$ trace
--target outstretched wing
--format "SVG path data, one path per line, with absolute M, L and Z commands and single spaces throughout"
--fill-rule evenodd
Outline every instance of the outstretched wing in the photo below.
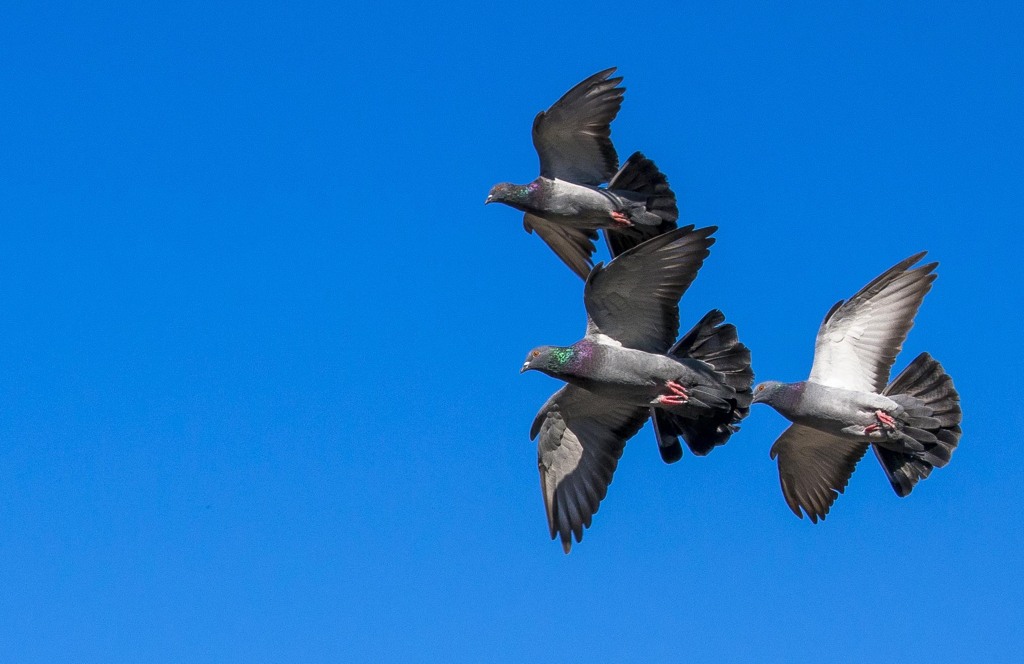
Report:
M 843 492 L 857 464 L 867 450 L 868 444 L 848 440 L 798 424 L 793 424 L 779 437 L 770 450 L 771 459 L 778 458 L 779 475 L 783 493 L 788 506 L 798 517 L 803 518 L 801 508 L 813 523 L 825 518 L 838 495 Z
M 591 272 L 584 289 L 584 303 L 589 316 L 587 335 L 603 334 L 616 340 L 628 347 L 655 353 L 665 353 L 675 340 L 679 325 L 678 301 L 695 278 L 715 240 L 709 236 L 718 228 L 714 226 L 695 230 L 691 224 L 653 238 L 618 256 L 606 266 L 598 265 Z
M 610 68 L 589 77 L 572 88 L 546 111 L 541 111 L 535 118 L 532 132 L 533 142 L 540 159 L 541 176 L 582 184 L 597 185 L 608 181 L 618 168 L 618 157 L 610 139 L 610 124 L 619 111 L 625 89 L 618 86 L 622 77 L 609 78 L 616 68 Z
M 577 542 L 581 541 L 584 528 L 590 526 L 592 517 L 606 493 L 626 441 L 640 429 L 648 416 L 647 410 L 603 398 L 569 384 L 554 394 L 538 413 L 531 429 L 531 439 L 538 437 L 538 462 L 541 485 L 551 537 L 560 536 L 565 553 L 570 551 L 573 534 Z
M 921 252 L 897 264 L 869 283 L 850 299 L 836 303 L 826 316 L 818 332 L 810 381 L 829 386 L 879 394 L 887 382 L 891 368 L 913 323 L 916 314 L 936 275 L 932 273 L 939 263 L 930 263 L 914 269 L 908 269 L 927 253 Z

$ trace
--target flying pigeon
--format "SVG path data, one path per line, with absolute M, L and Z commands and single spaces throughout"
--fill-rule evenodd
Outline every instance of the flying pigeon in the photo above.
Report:
M 777 459 L 783 495 L 791 510 L 802 519 L 801 509 L 814 523 L 825 518 L 838 494 L 843 492 L 859 460 L 871 445 L 896 494 L 902 497 L 909 494 L 917 482 L 948 462 L 960 438 L 961 407 L 951 379 L 928 353 L 922 353 L 887 386 L 890 371 L 923 300 L 935 278 L 936 262 L 910 269 L 925 256 L 925 251 L 898 263 L 865 286 L 849 300 L 836 303 L 827 314 L 818 331 L 811 374 L 807 380 L 790 384 L 770 381 L 757 385 L 752 402 L 769 404 L 793 423 L 772 446 L 770 456 Z
M 491 189 L 485 203 L 500 202 L 525 212 L 524 229 L 531 233 L 535 231 L 570 268 L 585 280 L 590 272 L 598 229 L 606 229 L 606 238 L 613 256 L 649 238 L 675 228 L 678 212 L 675 196 L 666 179 L 654 163 L 637 151 L 619 169 L 617 153 L 610 139 L 610 124 L 619 111 L 625 89 L 619 86 L 622 77 L 609 78 L 616 68 L 611 68 L 590 76 L 571 89 L 546 111 L 539 112 L 534 120 L 532 133 L 534 145 L 540 158 L 540 177 L 526 185 L 500 183 Z
M 690 225 L 653 238 L 592 269 L 583 291 L 588 319 L 585 337 L 568 347 L 542 346 L 530 351 L 521 371 L 536 370 L 569 383 L 548 400 L 537 415 L 530 431 L 531 439 L 538 438 L 538 466 L 551 538 L 560 537 L 566 554 L 570 549 L 573 535 L 578 543 L 607 491 L 625 444 L 652 415 L 663 460 L 670 463 L 681 458 L 680 435 L 695 454 L 704 455 L 727 441 L 749 409 L 753 379 L 748 348 L 738 341 L 735 327 L 717 310 L 710 311 L 693 329 L 673 344 L 679 325 L 678 303 L 708 255 L 715 226 L 696 230 Z

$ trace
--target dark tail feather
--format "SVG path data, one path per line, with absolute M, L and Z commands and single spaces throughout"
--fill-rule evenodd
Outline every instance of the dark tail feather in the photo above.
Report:
M 675 222 L 678 218 L 678 211 L 675 194 L 671 189 L 666 177 L 658 168 L 655 163 L 640 152 L 634 152 L 607 185 L 609 189 L 633 192 L 647 196 L 646 209 L 666 222 Z
M 669 350 L 668 355 L 680 359 L 694 359 L 709 364 L 724 387 L 716 394 L 709 393 L 707 397 L 727 401 L 728 408 L 711 410 L 705 415 L 695 419 L 681 416 L 662 409 L 652 409 L 652 417 L 662 457 L 667 464 L 676 461 L 682 456 L 682 448 L 677 438 L 681 436 L 695 455 L 705 456 L 716 446 L 724 444 L 732 434 L 739 429 L 738 422 L 748 414 L 752 396 L 753 373 L 750 366 L 750 352 L 738 339 L 735 326 L 726 323 L 722 311 L 712 310 Z M 700 399 L 700 394 L 693 395 Z
M 675 421 L 682 418 L 672 418 L 663 410 L 656 408 L 650 408 L 651 415 L 661 456 L 665 463 L 670 464 L 679 461 L 683 455 L 682 447 L 679 441 L 679 437 L 683 432 Z
M 947 464 L 960 439 L 962 416 L 959 397 L 950 378 L 939 363 L 927 353 L 921 353 L 881 392 L 904 407 L 905 411 L 900 420 L 903 425 L 902 432 L 914 440 L 913 450 L 898 451 L 873 445 L 876 454 L 895 492 L 902 497 L 910 494 L 917 482 L 928 477 L 934 467 L 941 467 Z
M 623 165 L 608 184 L 608 189 L 634 192 L 647 195 L 646 209 L 661 218 L 662 222 L 656 226 L 635 226 L 625 231 L 606 230 L 606 238 L 612 258 L 646 240 L 676 228 L 678 213 L 676 197 L 667 180 L 654 163 L 639 152 L 635 152 Z

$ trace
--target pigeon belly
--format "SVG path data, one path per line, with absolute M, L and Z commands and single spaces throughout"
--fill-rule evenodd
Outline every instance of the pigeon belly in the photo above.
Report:
M 613 227 L 617 225 L 611 216 L 612 211 L 620 211 L 620 205 L 615 195 L 603 189 L 582 185 L 561 180 L 552 180 L 544 188 L 544 208 L 536 211 L 538 215 L 546 219 L 574 227 L 589 230 Z
M 665 393 L 667 381 L 674 381 L 688 388 L 693 387 L 701 378 L 700 374 L 668 356 L 633 349 L 595 343 L 598 347 L 593 366 L 588 372 L 586 377 L 577 377 L 569 381 L 598 395 L 639 406 L 650 406 L 661 395 Z
M 880 410 L 897 416 L 903 412 L 903 408 L 887 397 L 876 394 L 821 385 L 808 381 L 801 397 L 793 410 L 791 420 L 797 423 L 806 425 L 821 431 L 849 438 L 863 439 L 868 438 L 873 439 L 879 436 L 868 437 L 861 433 L 864 427 L 877 423 L 876 411 Z

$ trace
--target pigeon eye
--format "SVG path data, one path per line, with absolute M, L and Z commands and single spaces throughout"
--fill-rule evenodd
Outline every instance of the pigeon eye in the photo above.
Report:
M 763 391 L 764 387 L 765 386 L 761 385 L 757 387 L 757 391 L 759 392 Z
M 535 358 L 539 356 L 539 351 L 535 350 L 531 352 L 530 356 L 531 358 Z

